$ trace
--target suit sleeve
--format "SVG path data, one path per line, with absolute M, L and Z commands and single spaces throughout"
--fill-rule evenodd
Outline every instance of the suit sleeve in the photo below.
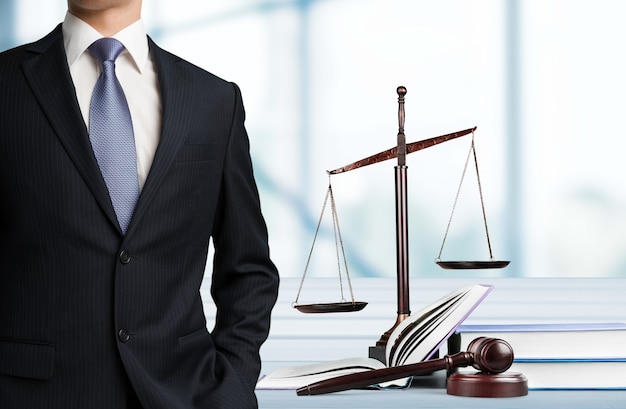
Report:
M 235 96 L 230 134 L 223 170 L 218 209 L 213 235 L 215 249 L 211 293 L 217 308 L 216 323 L 212 334 L 218 353 L 222 354 L 238 373 L 245 388 L 253 391 L 260 372 L 261 363 L 258 349 L 268 336 L 270 324 L 270 314 L 277 298 L 279 278 L 276 268 L 270 259 L 267 228 L 261 212 L 259 196 L 253 173 L 249 149 L 249 141 L 244 125 L 245 115 L 240 91 L 236 85 L 232 84 Z

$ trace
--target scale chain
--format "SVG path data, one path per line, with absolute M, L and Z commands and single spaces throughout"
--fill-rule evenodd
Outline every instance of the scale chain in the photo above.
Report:
M 340 230 L 337 210 L 331 185 L 329 184 L 330 197 L 331 203 L 331 208 L 333 220 L 333 225 L 335 233 L 335 242 L 337 258 L 339 276 L 340 286 L 342 301 L 345 301 L 343 290 L 343 284 L 341 275 L 340 258 L 339 252 L 337 246 L 337 237 L 338 237 L 341 250 L 341 254 L 343 258 L 346 275 L 350 294 L 352 303 L 354 303 L 354 298 L 353 291 L 350 278 L 349 273 L 345 251 L 341 234 Z
M 442 244 L 438 255 L 436 259 L 438 261 L 440 260 L 446 241 L 452 220 L 458 201 L 470 158 L 473 155 L 476 173 L 482 213 L 489 253 L 490 260 L 493 260 L 492 250 L 491 246 L 489 233 L 487 224 L 486 213 L 479 172 L 474 140 L 474 132 L 472 132 L 472 138 L 470 148 L 467 155 L 461 178 L 453 204 L 452 210 L 445 232 Z
M 291 305 L 297 305 L 301 291 L 303 287 L 304 282 L 308 269 L 313 251 L 323 217 L 330 193 L 331 193 L 330 180 L 329 181 L 329 187 L 326 193 L 321 212 L 318 221 L 312 244 L 301 280 L 295 301 Z
M 472 133 L 471 150 L 473 154 L 478 186 L 482 212 L 485 230 L 489 253 L 490 260 L 493 260 L 492 248 L 491 247 L 490 238 L 488 229 L 487 224 L 486 214 L 482 189 L 481 181 L 479 173 L 477 157 L 476 151 L 474 143 L 474 136 Z
M 329 199 L 330 197 L 330 202 L 336 251 L 337 262 L 339 277 L 341 297 L 341 302 L 345 301 L 345 298 L 343 290 L 343 282 L 341 274 L 341 260 L 339 248 L 341 249 L 341 256 L 343 256 L 345 270 L 352 304 L 355 302 L 345 252 L 344 246 L 340 230 L 338 216 L 329 173 L 329 184 L 318 221 L 312 244 L 298 290 L 296 298 L 292 305 L 293 306 L 297 305 L 303 286 L 304 282 L 310 263 L 313 251 L 319 232 L 324 213 Z

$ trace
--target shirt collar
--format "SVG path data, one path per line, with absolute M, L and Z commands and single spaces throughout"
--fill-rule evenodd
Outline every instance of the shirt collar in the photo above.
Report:
M 87 49 L 92 43 L 103 36 L 91 26 L 79 18 L 68 12 L 67 11 L 62 27 L 65 49 L 69 66 L 71 66 Z M 120 41 L 125 47 L 140 73 L 144 69 L 148 58 L 149 51 L 146 33 L 142 18 L 115 34 L 113 37 Z

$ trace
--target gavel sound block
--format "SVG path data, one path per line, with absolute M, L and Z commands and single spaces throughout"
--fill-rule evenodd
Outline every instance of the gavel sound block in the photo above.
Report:
M 474 340 L 469 344 L 467 352 L 462 352 L 452 355 L 447 355 L 442 358 L 413 364 L 380 369 L 341 376 L 321 381 L 297 389 L 297 395 L 315 395 L 366 387 L 372 385 L 410 376 L 429 374 L 435 371 L 445 369 L 449 372 L 456 368 L 472 366 L 481 372 L 473 374 L 454 373 L 447 379 L 447 390 L 448 394 L 460 396 L 485 397 L 510 397 L 527 395 L 528 391 L 527 380 L 524 375 L 517 373 L 504 373 L 512 365 L 514 356 L 513 349 L 506 341 L 498 339 L 481 337 Z

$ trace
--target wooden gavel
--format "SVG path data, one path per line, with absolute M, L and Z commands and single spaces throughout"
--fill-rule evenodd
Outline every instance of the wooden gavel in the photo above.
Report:
M 501 339 L 481 337 L 474 340 L 468 345 L 467 352 L 462 352 L 452 355 L 447 355 L 442 358 L 412 364 L 374 370 L 345 375 L 316 382 L 297 389 L 297 395 L 315 395 L 336 392 L 365 387 L 410 376 L 427 374 L 444 369 L 450 371 L 454 368 L 471 366 L 486 374 L 499 374 L 509 369 L 513 362 L 514 356 L 513 350 L 509 343 Z

